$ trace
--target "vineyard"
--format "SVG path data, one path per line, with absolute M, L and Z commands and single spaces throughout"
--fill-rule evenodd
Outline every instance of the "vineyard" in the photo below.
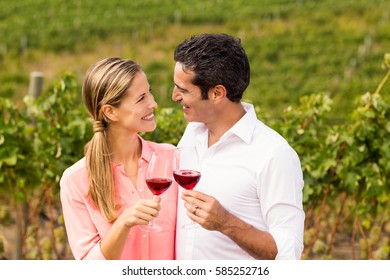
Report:
M 0 0 L 1 5 L 0 14 L 0 95 L 22 99 L 28 87 L 29 74 L 32 70 L 45 72 L 46 86 L 65 72 L 75 73 L 79 82 L 89 65 L 99 59 L 114 55 L 133 58 L 143 66 L 151 81 L 154 92 L 159 93 L 157 100 L 162 107 L 171 107 L 170 97 L 172 89 L 173 50 L 177 43 L 193 34 L 205 32 L 226 32 L 241 38 L 248 53 L 251 64 L 251 83 L 246 94 L 247 99 L 257 104 L 274 116 L 278 116 L 287 105 L 298 105 L 301 96 L 322 92 L 328 94 L 334 101 L 334 118 L 344 118 L 344 113 L 351 113 L 353 109 L 353 99 L 362 93 L 373 88 L 381 79 L 383 73 L 378 66 L 383 56 L 390 48 L 390 2 L 386 0 L 326 0 L 318 1 L 296 0 L 212 0 L 208 1 L 188 0 L 169 1 L 151 0 L 137 1 L 121 0 L 103 1 L 83 0 L 57 1 L 53 0 L 17 1 Z
M 82 76 L 89 64 L 104 57 L 114 55 L 132 58 L 140 62 L 148 76 L 159 105 L 156 115 L 157 128 L 154 132 L 143 135 L 146 139 L 177 144 L 186 124 L 179 108 L 171 102 L 173 61 L 172 56 L 175 45 L 192 34 L 204 32 L 226 32 L 241 38 L 251 63 L 251 83 L 245 95 L 246 100 L 254 103 L 260 119 L 281 133 L 299 154 L 305 179 L 304 206 L 306 214 L 304 259 L 390 259 L 390 121 L 389 84 L 390 64 L 390 1 L 357 0 L 291 1 L 286 0 L 232 1 L 156 1 L 91 1 L 8 1 L 0 0 L 0 204 L 0 259 L 67 259 L 72 258 L 67 242 L 59 200 L 59 179 L 64 169 L 83 156 L 83 145 L 91 138 L 91 124 L 80 100 L 80 88 Z M 37 100 L 27 95 L 30 71 L 43 71 L 45 75 L 45 88 Z

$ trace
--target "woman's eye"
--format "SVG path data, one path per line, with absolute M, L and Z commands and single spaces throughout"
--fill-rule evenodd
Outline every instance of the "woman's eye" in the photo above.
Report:
M 136 103 L 138 103 L 144 100 L 145 99 L 145 95 L 142 95 L 137 101 Z

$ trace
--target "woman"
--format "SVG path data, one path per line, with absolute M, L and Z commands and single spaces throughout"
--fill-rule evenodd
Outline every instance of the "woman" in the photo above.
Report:
M 174 259 L 174 232 L 176 221 L 177 185 L 173 184 L 161 197 L 155 200 L 146 186 L 145 173 L 153 150 L 173 149 L 172 145 L 155 143 L 143 140 L 137 133 L 153 131 L 156 127 L 153 112 L 157 105 L 154 99 L 146 76 L 138 64 L 132 61 L 114 57 L 102 60 L 91 66 L 87 72 L 83 84 L 82 94 L 85 105 L 93 120 L 94 135 L 85 148 L 85 156 L 65 171 L 60 181 L 61 191 L 61 200 L 68 239 L 75 259 Z M 163 227 L 163 232 L 149 232 L 141 230 L 137 225 L 145 225 L 153 219 Z

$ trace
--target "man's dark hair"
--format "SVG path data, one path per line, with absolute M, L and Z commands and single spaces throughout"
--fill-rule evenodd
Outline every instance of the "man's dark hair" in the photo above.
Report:
M 174 54 L 174 60 L 182 64 L 184 70 L 191 70 L 195 73 L 192 83 L 201 89 L 203 99 L 207 99 L 209 89 L 217 85 L 222 85 L 226 88 L 228 99 L 234 102 L 239 102 L 250 81 L 250 68 L 248 59 L 239 39 L 226 34 L 203 34 L 193 36 L 189 39 L 185 40 L 176 47 Z

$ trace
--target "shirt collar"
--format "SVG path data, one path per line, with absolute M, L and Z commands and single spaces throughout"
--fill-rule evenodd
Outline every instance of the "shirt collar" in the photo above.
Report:
M 145 161 L 145 162 L 149 163 L 150 160 L 152 155 L 152 151 L 146 140 L 145 140 L 139 135 L 137 135 L 141 143 L 142 147 L 141 155 L 139 163 L 141 163 L 141 161 Z M 123 164 L 119 163 L 116 163 L 112 162 L 112 166 L 117 169 L 122 170 L 120 171 L 124 172 L 124 169 Z
M 143 160 L 147 162 L 151 161 L 150 160 L 152 155 L 152 151 L 146 140 L 144 140 L 139 134 L 138 136 L 142 146 L 142 148 L 141 160 Z
M 221 141 L 225 139 L 231 135 L 234 135 L 238 137 L 248 144 L 250 143 L 256 124 L 257 118 L 253 104 L 242 102 L 241 103 L 246 113 L 236 124 L 223 134 L 220 140 Z M 197 137 L 198 141 L 206 145 L 208 140 L 208 131 L 205 125 L 201 124 L 198 129 Z
M 235 135 L 240 138 L 246 143 L 249 144 L 251 140 L 256 124 L 257 119 L 253 104 L 242 102 L 243 107 L 246 112 L 246 114 L 232 127 L 227 131 L 224 134 L 221 138 L 221 140 L 222 140 L 230 135 Z

